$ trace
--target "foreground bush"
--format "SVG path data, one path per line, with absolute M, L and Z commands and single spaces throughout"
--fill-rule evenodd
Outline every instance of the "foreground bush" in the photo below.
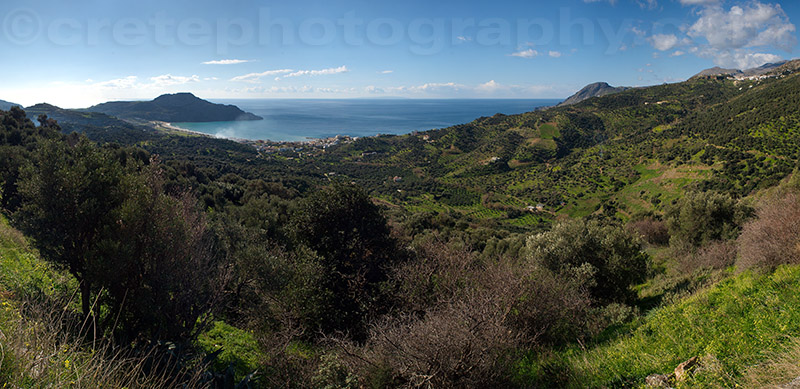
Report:
M 741 203 L 727 195 L 714 192 L 692 192 L 685 194 L 675 205 L 668 209 L 667 216 L 671 246 L 678 248 L 697 248 L 710 241 L 735 239 L 738 235 L 742 226 L 752 215 L 754 209 Z
M 648 256 L 641 251 L 641 245 L 637 238 L 618 226 L 605 226 L 596 221 L 575 220 L 556 224 L 551 231 L 531 236 L 527 242 L 531 255 L 531 260 L 538 265 L 564 277 L 576 277 L 584 279 L 594 299 L 601 304 L 612 302 L 626 302 L 634 297 L 630 287 L 635 283 L 644 280 L 648 267 Z
M 796 192 L 789 192 L 781 197 L 770 199 L 758 209 L 756 219 L 745 225 L 738 241 L 740 256 L 736 265 L 741 269 L 745 269 L 757 267 L 774 268 L 782 264 L 795 264 L 800 263 L 800 195 Z
M 373 387 L 507 387 L 513 384 L 511 367 L 520 350 L 566 340 L 582 335 L 586 327 L 590 304 L 588 293 L 579 282 L 558 277 L 552 273 L 525 262 L 507 258 L 483 260 L 476 254 L 462 248 L 454 248 L 442 243 L 430 243 L 418 248 L 416 259 L 400 267 L 395 276 L 399 286 L 399 296 L 405 303 L 403 313 L 386 317 L 372 324 L 364 345 L 342 340 L 335 341 L 343 352 L 341 357 L 348 371 L 365 385 Z

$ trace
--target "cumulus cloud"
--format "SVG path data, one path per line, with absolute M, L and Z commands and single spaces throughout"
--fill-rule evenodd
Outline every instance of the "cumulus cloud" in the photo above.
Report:
M 654 48 L 660 51 L 666 51 L 670 50 L 674 48 L 679 44 L 680 40 L 676 35 L 672 34 L 657 34 L 652 36 L 648 39 Z
M 225 60 L 216 60 L 203 62 L 202 64 L 209 65 L 230 65 L 246 63 L 253 62 L 252 60 L 229 59 L 228 59 L 223 59 Z
M 756 1 L 746 6 L 733 6 L 728 12 L 717 6 L 707 7 L 700 12 L 700 19 L 689 28 L 688 35 L 693 38 L 704 38 L 710 46 L 719 49 L 738 49 L 748 47 L 773 46 L 789 51 L 797 43 L 794 36 L 795 26 L 791 23 L 780 5 L 764 4 Z
M 557 51 L 549 51 L 549 56 L 555 58 L 560 58 L 562 55 L 562 53 Z
M 510 54 L 511 56 L 523 58 L 532 58 L 537 56 L 540 54 L 536 50 L 529 48 L 530 49 L 521 50 Z
M 788 17 L 779 4 L 765 4 L 756 0 L 744 6 L 733 6 L 727 11 L 717 1 L 683 0 L 683 4 L 706 5 L 699 13 L 699 19 L 688 28 L 687 34 L 698 45 L 689 51 L 703 58 L 710 58 L 719 66 L 743 69 L 760 66 L 766 63 L 781 61 L 781 57 L 767 51 L 778 49 L 788 52 L 797 44 L 795 36 L 796 26 L 790 22 Z
M 743 49 L 731 50 L 718 50 L 711 48 L 698 51 L 697 55 L 701 57 L 713 59 L 715 64 L 719 66 L 728 68 L 745 69 L 755 68 L 768 63 L 773 63 L 781 61 L 783 57 L 769 53 L 762 53 L 752 52 Z
M 508 89 L 507 87 L 498 83 L 494 80 L 491 80 L 485 83 L 481 84 L 480 84 L 475 88 L 480 91 L 492 93 L 497 91 L 499 90 L 503 90 Z
M 381 71 L 378 73 L 383 74 L 390 74 L 394 72 L 393 70 L 383 70 L 385 71 Z
M 91 83 L 95 86 L 101 88 L 122 89 L 126 89 L 135 87 L 138 83 L 138 77 L 134 76 L 126 76 L 128 77 L 121 78 L 100 82 L 95 83 L 91 80 L 87 80 L 87 82 Z
M 180 85 L 200 81 L 200 77 L 196 75 L 188 76 L 174 76 L 170 74 L 163 75 L 150 78 L 154 86 L 159 87 L 164 87 L 169 86 Z

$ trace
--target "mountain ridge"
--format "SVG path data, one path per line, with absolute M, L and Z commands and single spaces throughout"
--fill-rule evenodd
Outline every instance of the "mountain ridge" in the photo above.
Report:
M 0 101 L 0 110 L 10 110 L 12 107 L 17 106 L 21 107 L 23 105 L 1 100 Z
M 773 63 L 768 63 L 755 68 L 743 69 L 727 69 L 719 67 L 715 67 L 703 70 L 690 78 L 691 79 L 710 77 L 726 76 L 739 77 L 756 77 L 761 76 L 774 75 L 778 72 L 791 71 L 797 70 L 800 66 L 800 59 L 795 59 L 793 60 L 786 60 Z
M 262 117 L 244 111 L 233 105 L 216 104 L 199 98 L 190 93 L 178 93 L 174 94 L 164 94 L 151 101 L 130 101 L 108 102 L 96 105 L 82 110 L 89 112 L 98 112 L 124 119 L 132 119 L 171 122 L 206 122 L 229 121 L 243 121 L 263 120 Z
M 614 87 L 605 82 L 598 82 L 587 85 L 583 88 L 557 105 L 558 107 L 574 105 L 593 97 L 598 97 L 621 92 L 630 89 L 629 87 Z

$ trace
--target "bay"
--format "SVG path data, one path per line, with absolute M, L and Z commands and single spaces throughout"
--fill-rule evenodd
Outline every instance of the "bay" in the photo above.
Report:
M 194 123 L 171 123 L 178 127 L 223 138 L 282 141 L 300 141 L 312 138 L 327 138 L 339 135 L 355 137 L 373 136 L 380 134 L 403 134 L 447 127 L 470 122 L 482 116 L 491 116 L 498 113 L 510 115 L 532 111 L 537 108 L 557 104 L 561 100 L 549 99 L 347 99 L 294 99 L 232 100 L 216 99 L 211 102 L 236 105 L 243 110 L 261 116 L 265 120 L 255 121 Z

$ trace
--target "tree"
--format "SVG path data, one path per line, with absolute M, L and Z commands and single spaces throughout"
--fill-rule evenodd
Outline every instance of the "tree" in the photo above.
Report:
M 310 248 L 318 254 L 325 273 L 325 287 L 333 294 L 329 305 L 330 309 L 320 321 L 321 330 L 325 332 L 338 331 L 351 331 L 356 338 L 363 335 L 364 317 L 386 308 L 381 306 L 379 285 L 387 280 L 388 271 L 392 264 L 399 259 L 395 241 L 390 236 L 390 231 L 380 210 L 363 190 L 352 185 L 337 184 L 314 193 L 301 203 L 293 218 L 292 229 L 297 242 Z
M 625 302 L 631 298 L 630 286 L 643 280 L 647 273 L 648 256 L 641 251 L 641 244 L 636 238 L 620 227 L 611 225 L 603 225 L 596 221 L 575 220 L 556 224 L 551 231 L 532 236 L 528 239 L 527 246 L 535 263 L 553 272 L 567 276 L 576 276 L 588 281 L 590 292 L 595 301 L 600 303 L 617 302 Z
M 670 236 L 670 242 L 673 247 L 682 247 L 697 248 L 708 242 L 718 240 L 735 239 L 738 235 L 744 222 L 751 217 L 754 211 L 751 207 L 744 205 L 727 195 L 714 192 L 706 192 L 698 193 L 688 193 L 667 211 L 667 220 Z
M 67 269 L 79 281 L 83 314 L 90 316 L 92 285 L 89 273 L 93 259 L 90 254 L 99 240 L 103 227 L 113 222 L 110 218 L 112 211 L 124 202 L 124 194 L 120 185 L 124 174 L 122 166 L 104 150 L 96 147 L 85 138 L 79 138 L 76 142 L 47 141 L 42 144 L 38 156 L 38 164 L 27 169 L 20 187 L 23 203 L 15 218 L 24 231 L 33 238 L 36 246 L 44 258 Z
M 196 199 L 186 192 L 172 196 L 165 193 L 158 163 L 152 163 L 142 174 L 128 175 L 122 184 L 126 199 L 110 213 L 114 222 L 104 226 L 102 237 L 91 252 L 94 262 L 88 273 L 95 284 L 106 291 L 100 300 L 106 308 L 105 327 L 117 332 L 126 339 L 138 338 L 178 340 L 193 339 L 204 326 L 198 321 L 208 312 L 220 294 L 224 282 L 219 279 L 213 249 L 214 241 L 203 214 L 198 209 Z

